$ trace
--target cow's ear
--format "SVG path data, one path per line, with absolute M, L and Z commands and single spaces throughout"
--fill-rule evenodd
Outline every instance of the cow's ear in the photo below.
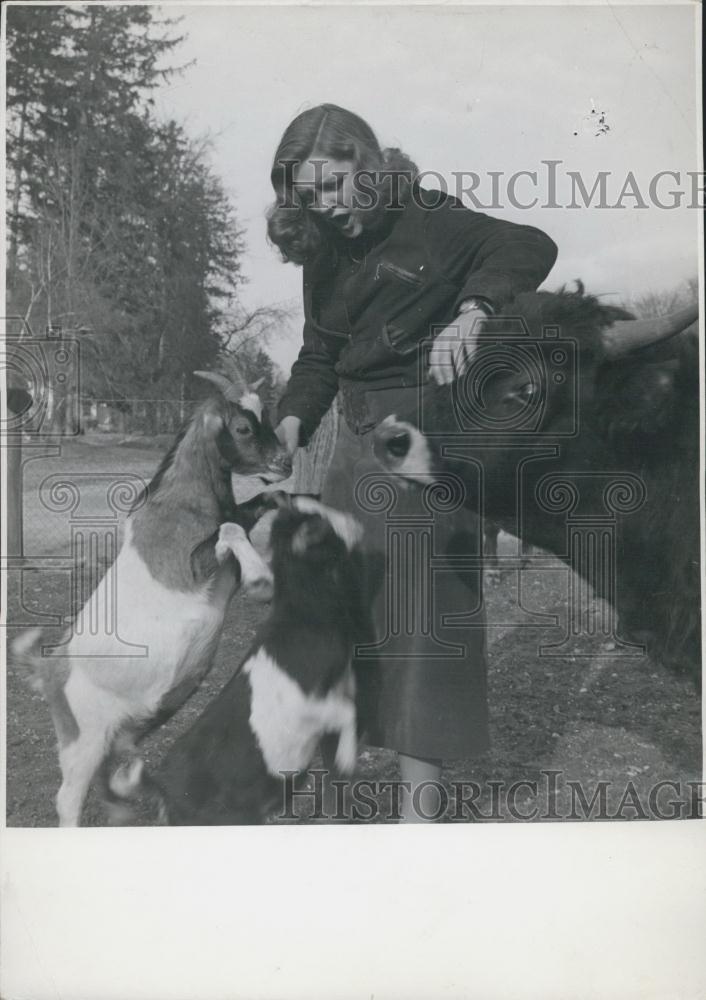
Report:
M 635 416 L 639 418 L 638 429 L 646 433 L 656 434 L 670 425 L 674 417 L 675 385 L 675 379 L 674 372 L 663 366 L 650 366 L 650 370 L 645 381 L 640 384 L 635 409 Z
M 676 398 L 676 371 L 673 363 L 628 365 L 625 361 L 619 368 L 612 366 L 600 378 L 596 399 L 598 418 L 606 433 L 613 438 L 626 438 L 634 434 L 658 434 L 671 425 L 677 412 L 678 402 Z

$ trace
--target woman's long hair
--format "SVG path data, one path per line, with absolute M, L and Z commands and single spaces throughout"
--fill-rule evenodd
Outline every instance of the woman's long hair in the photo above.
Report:
M 283 260 L 300 264 L 314 260 L 327 246 L 327 233 L 322 222 L 299 201 L 293 187 L 293 171 L 298 164 L 310 157 L 317 157 L 352 161 L 357 169 L 365 172 L 367 177 L 366 189 L 376 192 L 372 206 L 361 211 L 359 217 L 365 230 L 374 229 L 381 221 L 386 208 L 393 210 L 402 206 L 407 198 L 418 171 L 416 165 L 397 148 L 381 148 L 373 131 L 363 119 L 351 112 L 334 104 L 323 104 L 300 113 L 286 129 L 276 152 L 271 173 L 271 180 L 277 199 L 268 213 L 268 237 L 279 249 Z M 391 173 L 397 175 L 395 186 L 391 184 Z

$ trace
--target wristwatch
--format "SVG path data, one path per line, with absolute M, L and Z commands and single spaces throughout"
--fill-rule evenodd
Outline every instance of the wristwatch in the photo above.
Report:
M 480 311 L 484 312 L 486 316 L 493 316 L 494 310 L 490 302 L 486 298 L 470 297 L 463 300 L 459 305 L 457 311 L 458 315 L 473 311 Z

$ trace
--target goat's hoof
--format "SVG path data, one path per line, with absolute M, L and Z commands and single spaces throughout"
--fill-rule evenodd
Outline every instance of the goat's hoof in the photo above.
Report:
M 237 546 L 241 545 L 243 541 L 247 541 L 247 535 L 244 529 L 240 525 L 230 522 L 226 522 L 220 526 L 218 540 L 215 546 L 215 553 L 217 561 L 221 563 L 227 558 L 229 554 L 236 554 L 234 550 Z
M 232 554 L 230 547 L 221 541 L 218 541 L 215 546 L 215 556 L 218 563 L 221 564 Z
M 105 807 L 109 826 L 125 826 L 131 824 L 136 817 L 136 812 L 135 808 L 126 803 L 106 803 Z
M 342 774 L 347 776 L 353 774 L 357 761 L 357 742 L 355 736 L 350 736 L 346 734 L 341 734 L 338 745 L 335 757 L 335 764 L 338 771 Z
M 273 580 L 269 578 L 264 577 L 253 580 L 246 585 L 246 593 L 256 601 L 265 603 L 272 600 L 274 592 Z
M 113 794 L 121 798 L 128 798 L 135 794 L 140 788 L 144 766 L 144 761 L 139 757 L 134 757 L 118 766 L 109 779 L 109 787 Z

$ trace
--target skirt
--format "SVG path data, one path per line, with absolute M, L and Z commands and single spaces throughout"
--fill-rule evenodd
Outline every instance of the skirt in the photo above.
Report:
M 360 736 L 370 745 L 392 749 L 410 756 L 435 759 L 468 758 L 488 749 L 487 667 L 481 569 L 482 537 L 480 519 L 463 506 L 464 483 L 453 475 L 425 487 L 400 481 L 383 469 L 373 453 L 373 436 L 368 419 L 365 433 L 357 433 L 343 420 L 321 499 L 330 506 L 354 514 L 365 530 L 365 605 L 371 609 L 370 629 L 356 648 L 354 661 Z M 370 408 L 379 420 L 388 413 L 404 411 L 405 397 L 416 398 L 416 389 L 389 389 L 366 394 L 375 399 Z

